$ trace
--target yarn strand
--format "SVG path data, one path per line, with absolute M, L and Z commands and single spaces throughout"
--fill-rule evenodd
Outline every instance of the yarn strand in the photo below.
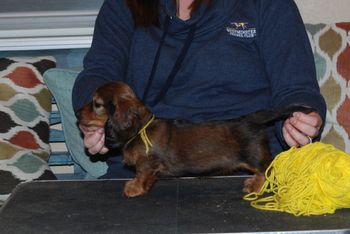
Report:
M 296 216 L 307 216 L 312 215 L 333 214 L 336 209 L 345 208 L 350 208 L 350 155 L 338 149 L 331 145 L 317 142 L 299 148 L 293 147 L 287 151 L 283 152 L 276 157 L 266 171 L 265 175 L 266 180 L 260 191 L 251 193 L 244 196 L 245 200 L 250 201 L 251 206 L 264 210 L 282 211 L 290 213 Z

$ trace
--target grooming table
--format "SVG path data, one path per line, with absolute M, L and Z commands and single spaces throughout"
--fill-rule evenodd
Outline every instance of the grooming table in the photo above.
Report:
M 350 209 L 337 210 L 335 214 L 318 216 L 298 217 L 282 212 L 264 211 L 255 209 L 242 199 L 242 183 L 245 177 L 215 177 L 213 178 L 189 178 L 162 180 L 158 181 L 146 196 L 135 198 L 128 198 L 122 197 L 122 188 L 125 181 L 121 180 L 71 181 L 53 181 L 31 182 L 19 185 L 0 211 L 0 230 L 1 234 L 10 233 L 165 233 L 232 233 L 236 232 L 293 233 L 350 233 Z

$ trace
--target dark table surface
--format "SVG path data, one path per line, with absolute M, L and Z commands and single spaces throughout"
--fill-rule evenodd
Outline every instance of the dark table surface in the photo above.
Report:
M 243 194 L 241 190 L 244 177 L 221 177 L 217 178 L 192 178 L 165 180 L 158 181 L 152 189 L 150 193 L 145 196 L 136 198 L 126 198 L 122 196 L 122 188 L 125 181 L 120 180 L 33 182 L 21 184 L 15 191 L 0 211 L 0 233 L 157 233 L 232 233 L 239 232 L 296 233 L 350 233 L 350 209 L 337 210 L 335 214 L 318 216 L 298 217 L 283 212 L 263 211 L 251 207 L 248 202 L 242 199 Z

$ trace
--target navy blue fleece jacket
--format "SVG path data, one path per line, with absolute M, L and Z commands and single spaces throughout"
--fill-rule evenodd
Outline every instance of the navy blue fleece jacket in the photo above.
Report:
M 77 78 L 73 92 L 73 104 L 75 111 L 91 100 L 94 91 L 104 83 L 115 80 L 124 80 L 132 87 L 138 96 L 142 97 L 149 80 L 152 67 L 155 67 L 155 73 L 148 93 L 144 100 L 157 117 L 189 120 L 195 122 L 207 120 L 221 120 L 235 118 L 265 108 L 273 108 L 295 104 L 300 104 L 313 107 L 318 110 L 324 121 L 326 111 L 324 99 L 320 94 L 316 78 L 313 56 L 301 17 L 293 0 L 215 0 L 209 9 L 204 5 L 192 15 L 191 19 L 183 21 L 176 17 L 175 0 L 161 0 L 160 19 L 160 27 L 135 28 L 131 14 L 124 0 L 106 0 L 97 18 L 92 45 L 84 61 L 84 69 Z M 189 32 L 195 23 L 196 27 L 188 50 L 169 89 L 157 104 L 151 103 L 164 86 L 184 44 L 189 37 Z M 282 151 L 281 125 L 269 131 L 273 155 Z M 154 59 L 166 26 L 167 30 L 159 56 L 159 61 Z M 164 24 L 168 16 L 170 20 L 168 27 Z

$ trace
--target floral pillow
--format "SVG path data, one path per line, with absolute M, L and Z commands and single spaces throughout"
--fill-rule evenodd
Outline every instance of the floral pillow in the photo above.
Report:
M 49 118 L 51 110 L 51 95 L 43 81 L 43 73 L 49 69 L 55 67 L 55 59 L 52 57 L 38 57 L 34 58 L 0 58 L 0 163 L 0 201 L 5 199 L 16 185 L 21 182 L 42 179 L 56 179 L 48 166 L 47 161 L 50 152 L 49 139 Z

